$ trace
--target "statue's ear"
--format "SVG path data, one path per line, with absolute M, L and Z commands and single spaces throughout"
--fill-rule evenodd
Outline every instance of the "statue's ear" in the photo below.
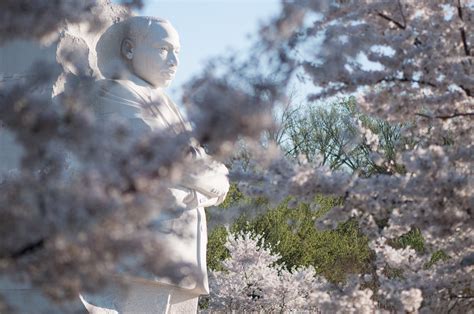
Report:
M 122 41 L 121 46 L 121 52 L 122 56 L 128 60 L 132 60 L 133 59 L 134 51 L 134 44 L 132 40 L 128 38 L 126 38 Z

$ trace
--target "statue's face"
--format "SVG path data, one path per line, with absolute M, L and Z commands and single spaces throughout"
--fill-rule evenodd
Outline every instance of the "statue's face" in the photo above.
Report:
M 152 23 L 149 28 L 145 37 L 131 43 L 132 47 L 130 57 L 132 71 L 136 75 L 156 88 L 161 87 L 167 87 L 171 82 L 175 75 L 179 63 L 178 56 L 180 46 L 178 33 L 169 23 Z

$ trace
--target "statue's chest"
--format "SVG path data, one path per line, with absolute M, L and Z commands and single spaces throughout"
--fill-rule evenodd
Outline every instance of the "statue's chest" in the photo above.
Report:
M 153 97 L 149 97 L 148 101 L 144 104 L 142 109 L 143 117 L 144 121 L 150 126 L 152 130 L 164 130 L 162 129 L 172 130 L 178 133 L 184 131 L 183 123 L 184 123 L 178 110 L 174 104 L 170 104 L 166 98 L 158 96 Z

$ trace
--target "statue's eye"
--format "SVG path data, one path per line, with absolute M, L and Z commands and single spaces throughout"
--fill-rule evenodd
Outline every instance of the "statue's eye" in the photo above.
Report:
M 165 47 L 161 47 L 160 49 L 160 53 L 161 51 L 163 53 L 168 51 L 169 50 Z

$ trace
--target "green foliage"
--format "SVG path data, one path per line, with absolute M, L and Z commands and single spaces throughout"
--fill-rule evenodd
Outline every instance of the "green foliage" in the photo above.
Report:
M 207 251 L 207 264 L 210 269 L 214 271 L 222 271 L 223 269 L 221 262 L 230 256 L 225 244 L 227 240 L 228 232 L 224 226 L 219 226 L 214 229 L 210 233 L 208 238 Z
M 437 263 L 441 261 L 445 261 L 449 259 L 450 257 L 442 250 L 438 250 L 433 253 L 429 262 L 425 264 L 425 268 L 430 268 Z
M 348 274 L 363 273 L 369 271 L 369 264 L 372 254 L 368 246 L 368 240 L 360 231 L 356 220 L 350 220 L 339 225 L 336 230 L 317 232 L 312 232 L 311 238 L 302 242 L 303 246 L 303 250 L 308 251 L 300 263 L 304 265 L 313 265 L 318 273 L 322 274 L 329 280 L 333 282 L 342 282 Z
M 266 244 L 270 246 L 274 252 L 281 255 L 280 261 L 290 268 L 296 266 L 314 266 L 317 272 L 333 282 L 342 282 L 349 273 L 363 273 L 368 271 L 372 254 L 368 246 L 368 240 L 360 231 L 357 223 L 354 219 L 341 224 L 337 229 L 324 231 L 317 230 L 314 225 L 315 220 L 336 206 L 341 205 L 342 199 L 318 195 L 312 204 L 299 204 L 294 208 L 289 208 L 290 197 L 274 208 L 270 208 L 263 214 L 252 219 L 243 215 L 230 227 L 231 232 L 248 231 L 263 235 Z M 229 255 L 224 246 L 227 235 L 225 228 L 221 227 L 209 232 L 208 263 L 210 268 L 214 270 L 221 270 L 220 262 Z M 241 201 L 249 201 L 243 195 Z
M 419 228 L 412 228 L 410 231 L 395 239 L 390 240 L 388 244 L 397 249 L 405 248 L 410 247 L 417 251 L 419 253 L 424 253 L 426 248 L 425 249 L 425 244 L 423 236 Z M 432 255 L 430 261 L 425 264 L 425 268 L 430 268 L 435 264 L 439 262 L 448 260 L 450 257 L 442 250 L 436 250 Z
M 384 269 L 383 270 L 384 275 L 391 279 L 402 279 L 404 278 L 403 273 L 403 269 L 391 267 L 389 265 L 385 265 Z
M 369 176 L 376 173 L 388 174 L 405 172 L 403 165 L 397 163 L 397 153 L 401 152 L 414 145 L 413 139 L 402 135 L 404 126 L 400 124 L 391 124 L 383 120 L 367 116 L 358 110 L 355 100 L 352 96 L 326 106 L 309 106 L 295 111 L 287 119 L 284 130 L 286 141 L 282 141 L 281 146 L 288 156 L 296 157 L 302 154 L 310 161 L 318 160 L 332 169 L 345 169 L 358 172 L 362 175 Z M 362 140 L 363 136 L 360 131 L 358 123 L 379 137 L 379 148 L 376 152 Z
M 397 238 L 390 241 L 389 242 L 390 245 L 396 249 L 405 248 L 409 246 L 415 250 L 420 253 L 424 253 L 425 247 L 424 239 L 421 232 L 419 228 L 412 228 L 410 231 Z
M 229 190 L 226 197 L 224 201 L 219 207 L 223 209 L 226 209 L 231 207 L 244 200 L 245 198 L 244 194 L 240 191 L 235 183 L 232 183 L 229 188 Z
M 207 254 L 207 263 L 210 270 L 219 271 L 223 270 L 221 261 L 229 257 L 229 253 L 225 246 L 228 234 L 227 230 L 224 226 L 220 225 L 211 230 L 208 235 Z M 244 195 L 238 188 L 236 184 L 232 183 L 230 186 L 226 199 L 219 207 L 222 210 L 226 210 L 241 203 L 251 204 L 255 204 L 255 207 L 266 203 L 266 200 L 262 198 L 253 199 Z M 212 220 L 212 214 L 207 210 L 206 215 L 208 221 Z

